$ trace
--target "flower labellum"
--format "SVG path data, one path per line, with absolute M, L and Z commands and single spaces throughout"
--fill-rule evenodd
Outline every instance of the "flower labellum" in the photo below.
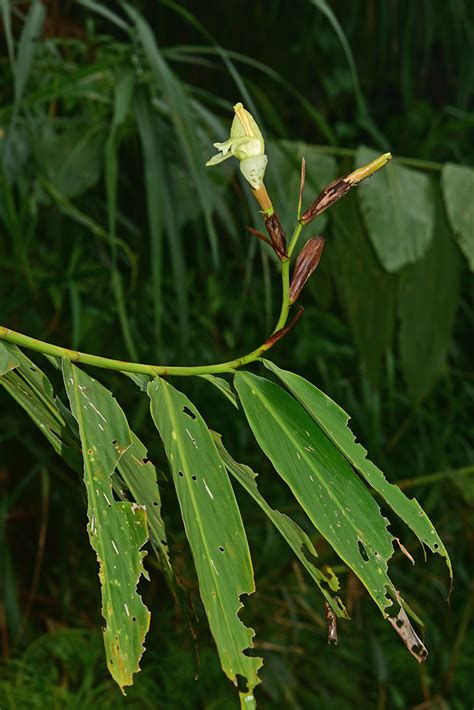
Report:
M 212 144 L 220 151 L 207 162 L 206 166 L 216 165 L 231 157 L 237 158 L 240 163 L 240 170 L 253 189 L 257 190 L 263 186 L 263 179 L 268 160 L 265 154 L 265 146 L 262 134 L 256 122 L 250 113 L 243 107 L 242 103 L 237 103 L 234 107 L 235 114 L 232 124 L 229 138 L 226 142 Z

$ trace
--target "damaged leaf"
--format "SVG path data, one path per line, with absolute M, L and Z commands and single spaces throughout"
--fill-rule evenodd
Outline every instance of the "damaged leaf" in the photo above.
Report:
M 404 609 L 401 607 L 396 617 L 388 617 L 388 621 L 389 621 L 410 652 L 417 660 L 420 663 L 424 662 L 428 656 L 428 652 L 424 644 L 415 632 L 407 615 Z
M 381 516 L 379 507 L 359 477 L 355 475 L 347 461 L 301 405 L 290 394 L 274 383 L 250 373 L 239 371 L 234 376 L 235 386 L 251 428 L 260 446 L 290 489 L 314 525 L 365 586 L 385 617 L 392 602 L 387 593 L 394 598 L 396 591 L 387 573 L 388 561 L 393 553 L 392 538 L 387 529 L 387 520 Z
M 14 345 L 9 343 L 0 343 L 0 356 L 4 363 L 0 371 L 5 370 L 4 374 L 0 378 L 0 384 L 27 413 L 58 454 L 76 471 L 80 471 L 82 467 L 79 442 L 71 433 L 67 422 L 63 404 L 54 394 L 52 386 L 49 380 L 39 367 Z M 13 369 L 7 369 L 16 362 Z
M 211 432 L 219 454 L 226 468 L 259 505 L 295 553 L 300 561 L 318 586 L 333 614 L 348 619 L 349 616 L 340 598 L 335 594 L 340 588 L 339 582 L 332 569 L 326 566 L 323 570 L 319 569 L 313 561 L 318 557 L 317 552 L 308 535 L 288 516 L 272 508 L 261 494 L 256 481 L 258 475 L 248 466 L 236 462 L 227 451 L 222 442 L 222 437 L 215 432 Z
M 253 646 L 254 631 L 243 624 L 238 615 L 242 605 L 240 598 L 243 594 L 251 594 L 255 589 L 251 560 L 244 527 L 231 485 L 208 429 L 200 414 L 187 397 L 158 376 L 148 386 L 152 417 L 163 441 L 172 472 L 186 533 L 191 549 L 198 577 L 200 593 L 224 672 L 237 685 L 237 676 L 243 676 L 247 683 L 247 693 L 240 693 L 243 707 L 252 707 L 254 686 L 260 682 L 257 674 L 263 659 L 246 655 L 245 651 Z
M 20 365 L 19 361 L 15 353 L 16 346 L 6 343 L 0 342 L 0 377 L 4 375 L 8 372 L 16 368 Z
M 169 555 L 165 525 L 161 515 L 161 498 L 157 480 L 156 468 L 148 458 L 147 449 L 137 436 L 131 431 L 132 445 L 124 451 L 118 462 L 118 469 L 120 477 L 130 492 L 137 505 L 143 506 L 146 511 L 146 518 L 152 544 L 166 578 L 171 587 L 175 586 L 174 574 Z
M 325 394 L 301 376 L 280 368 L 266 359 L 263 364 L 277 375 L 343 455 L 400 518 L 407 524 L 423 545 L 427 546 L 431 551 L 444 557 L 452 579 L 451 563 L 446 549 L 428 517 L 416 499 L 410 499 L 395 485 L 388 482 L 381 470 L 367 458 L 367 452 L 361 444 L 356 443 L 355 437 L 348 425 L 350 416 Z
M 84 480 L 87 492 L 88 508 L 88 531 L 91 544 L 97 555 L 102 595 L 102 614 L 106 623 L 103 633 L 108 668 L 112 676 L 124 693 L 124 686 L 133 685 L 133 675 L 140 670 L 139 661 L 144 650 L 143 642 L 149 627 L 150 614 L 136 590 L 141 575 L 148 576 L 143 566 L 143 557 L 147 553 L 140 551 L 147 539 L 147 522 L 146 509 L 134 503 L 116 501 L 113 495 L 111 477 L 122 456 L 132 444 L 132 437 L 124 413 L 110 392 L 86 373 L 67 360 L 63 360 L 63 377 L 72 412 L 78 424 L 84 459 Z

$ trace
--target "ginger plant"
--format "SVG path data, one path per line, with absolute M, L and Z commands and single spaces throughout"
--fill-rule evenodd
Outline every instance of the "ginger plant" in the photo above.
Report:
M 71 467 L 83 472 L 88 504 L 88 534 L 99 563 L 106 660 L 111 674 L 123 692 L 138 670 L 151 617 L 136 589 L 141 575 L 148 576 L 143 563 L 145 542 L 149 541 L 171 589 L 178 590 L 167 540 L 155 467 L 148 457 L 146 447 L 130 428 L 125 414 L 112 393 L 87 373 L 87 366 L 110 369 L 132 376 L 143 396 L 149 397 L 151 414 L 167 457 L 196 571 L 201 599 L 225 674 L 239 689 L 242 707 L 257 707 L 254 693 L 263 659 L 247 653 L 253 646 L 254 632 L 240 620 L 241 595 L 253 593 L 255 586 L 246 533 L 230 480 L 234 479 L 247 491 L 284 538 L 317 586 L 325 604 L 329 642 L 337 642 L 336 618 L 348 618 L 337 577 L 330 567 L 319 568 L 313 541 L 292 519 L 272 508 L 259 491 L 256 473 L 230 456 L 219 434 L 209 430 L 197 407 L 174 384 L 181 376 L 204 376 L 236 409 L 235 417 L 244 415 L 261 449 L 315 529 L 360 580 L 380 610 L 418 661 L 424 661 L 428 652 L 410 623 L 411 611 L 389 577 L 388 566 L 396 542 L 409 555 L 402 543 L 388 532 L 389 521 L 380 513 L 378 498 L 402 520 L 426 548 L 444 557 L 451 573 L 448 552 L 417 500 L 407 498 L 369 459 L 348 426 L 349 416 L 317 387 L 293 372 L 276 366 L 264 356 L 300 318 L 304 310 L 297 305 L 304 286 L 319 264 L 325 243 L 321 236 L 311 236 L 298 254 L 291 274 L 291 264 L 303 229 L 362 180 L 374 174 L 392 158 L 388 153 L 328 185 L 303 212 L 305 164 L 303 159 L 294 231 L 288 241 L 264 182 L 268 162 L 263 135 L 254 118 L 238 102 L 228 141 L 213 144 L 219 152 L 206 163 L 211 167 L 234 156 L 261 209 L 266 233 L 252 227 L 248 230 L 274 251 L 281 276 L 281 309 L 273 331 L 253 351 L 228 361 L 209 365 L 184 366 L 127 362 L 64 348 L 0 326 L 0 384 L 29 414 L 55 449 Z M 40 353 L 62 372 L 68 407 L 54 392 L 47 375 L 23 353 L 23 347 Z M 256 363 L 266 376 L 243 369 Z

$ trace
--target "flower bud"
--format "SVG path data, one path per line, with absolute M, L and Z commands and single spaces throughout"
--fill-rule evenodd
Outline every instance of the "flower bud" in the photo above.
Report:
M 324 238 L 320 236 L 310 238 L 303 247 L 297 258 L 290 287 L 290 304 L 293 304 L 298 298 L 304 286 L 317 267 L 321 257 L 324 246 Z
M 237 103 L 234 107 L 235 114 L 232 124 L 229 139 L 222 143 L 213 143 L 220 152 L 207 161 L 206 166 L 212 166 L 218 164 L 231 157 L 235 157 L 239 160 L 241 172 L 253 189 L 257 190 L 262 187 L 264 175 L 268 160 L 265 151 L 264 139 L 256 122 L 250 113 L 243 107 L 242 103 Z
M 369 177 L 386 164 L 392 157 L 390 152 L 382 155 L 367 165 L 357 169 L 346 176 L 337 179 L 330 183 L 318 196 L 302 216 L 299 221 L 304 225 L 308 224 L 314 219 L 338 201 L 342 197 L 353 187 L 363 180 Z

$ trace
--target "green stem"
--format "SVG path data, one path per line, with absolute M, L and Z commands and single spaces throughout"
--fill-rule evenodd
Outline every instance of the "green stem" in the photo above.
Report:
M 125 372 L 130 372 L 149 375 L 153 377 L 160 375 L 192 376 L 208 374 L 230 373 L 241 367 L 254 361 L 272 346 L 265 343 L 246 355 L 229 361 L 212 365 L 188 366 L 151 365 L 140 363 L 118 360 L 81 352 L 48 343 L 17 332 L 0 325 L 0 339 L 44 354 L 106 369 Z M 290 309 L 289 298 L 289 286 L 290 258 L 302 229 L 302 225 L 298 224 L 292 236 L 288 250 L 289 257 L 281 263 L 282 291 L 282 304 L 279 318 L 272 334 L 283 328 L 286 323 Z
M 278 321 L 273 332 L 274 333 L 284 327 L 287 320 L 290 308 L 289 298 L 290 276 L 290 262 L 291 256 L 295 248 L 304 225 L 298 224 L 295 229 L 288 245 L 288 259 L 282 261 L 281 266 L 282 290 L 282 302 L 280 314 Z

